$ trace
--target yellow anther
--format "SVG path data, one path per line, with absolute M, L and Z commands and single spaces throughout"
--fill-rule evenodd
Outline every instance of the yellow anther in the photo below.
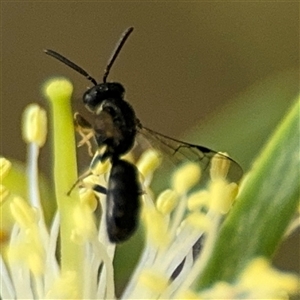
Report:
M 286 292 L 291 294 L 296 293 L 299 289 L 299 279 L 297 275 L 281 272 L 273 268 L 272 267 L 267 259 L 262 257 L 259 257 L 252 260 L 245 269 L 241 275 L 239 282 L 242 287 L 249 289 L 258 289 L 286 291 Z
M 29 227 L 38 220 L 36 211 L 31 207 L 20 197 L 14 197 L 14 198 L 10 204 L 10 206 L 11 212 L 16 221 L 19 225 L 21 227 L 24 229 L 30 228 Z
M 179 194 L 181 194 L 185 193 L 189 190 L 196 184 L 199 182 L 201 175 L 201 171 L 200 166 L 196 163 L 188 163 L 177 169 L 173 175 L 172 182 L 172 186 L 175 191 Z
M 156 204 L 157 210 L 164 215 L 170 214 L 172 212 L 178 201 L 177 195 L 173 190 L 169 189 L 163 192 L 158 196 Z
M 150 175 L 157 169 L 161 162 L 161 158 L 158 152 L 153 150 L 154 149 L 149 149 L 142 154 L 138 162 L 137 163 L 137 168 L 144 178 L 146 178 Z
M 193 212 L 187 216 L 186 221 L 194 227 L 202 231 L 203 231 L 207 232 L 211 225 L 211 222 L 209 218 L 203 213 L 197 212 Z
M 231 207 L 237 193 L 238 189 L 238 188 L 237 184 L 233 183 L 228 184 L 225 180 L 221 179 L 217 179 L 219 180 L 212 181 L 210 185 L 210 209 L 211 209 L 218 212 L 218 213 L 225 214 L 228 212 Z
M 1 180 L 8 174 L 11 168 L 11 162 L 3 157 L 0 157 L 0 176 Z
M 36 104 L 30 104 L 25 110 L 23 116 L 23 127 L 22 125 L 23 133 L 23 138 L 26 143 L 37 143 L 39 147 L 43 146 L 45 142 L 47 134 L 47 118 L 46 111 Z
M 187 206 L 189 210 L 193 211 L 194 210 L 200 210 L 200 209 L 208 207 L 210 198 L 210 195 L 208 191 L 206 190 L 202 190 L 191 194 L 188 198 L 187 202 Z
M 229 170 L 230 164 L 231 163 L 230 160 L 223 157 L 228 155 L 225 153 L 221 153 L 221 152 L 215 154 L 211 161 L 210 172 L 210 176 L 212 180 L 216 180 L 221 178 L 224 179 L 226 178 Z
M 239 190 L 239 185 L 237 183 L 231 182 L 233 183 L 228 184 L 226 188 L 227 189 L 228 197 L 233 200 L 237 197 Z
M 162 274 L 160 274 L 156 271 L 152 270 L 144 270 L 141 274 L 139 278 L 139 283 L 141 284 L 151 291 L 158 294 L 162 293 L 168 286 L 169 282 L 167 277 Z

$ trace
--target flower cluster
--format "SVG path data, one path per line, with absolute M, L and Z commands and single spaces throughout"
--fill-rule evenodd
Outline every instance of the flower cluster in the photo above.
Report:
M 54 138 L 54 165 L 55 197 L 57 209 L 50 226 L 46 225 L 39 188 L 38 161 L 39 150 L 46 140 L 47 128 L 47 120 L 45 111 L 37 105 L 30 105 L 25 112 L 23 122 L 23 137 L 28 146 L 28 196 L 26 200 L 5 186 L 5 177 L 9 176 L 11 162 L 1 157 L 1 198 L 2 208 L 6 207 L 12 217 L 13 225 L 9 233 L 9 243 L 1 252 L 1 299 L 116 299 L 113 263 L 116 245 L 107 239 L 105 216 L 101 217 L 99 221 L 94 214 L 99 198 L 102 212 L 105 212 L 105 194 L 96 194 L 90 187 L 95 183 L 106 186 L 110 166 L 107 162 L 92 170 L 90 175 L 83 180 L 83 188 L 74 189 L 69 197 L 66 193 L 77 179 L 76 157 L 71 113 L 68 107 L 73 89 L 69 82 L 61 79 L 53 81 L 47 85 L 46 93 L 52 105 Z M 226 182 L 226 175 L 230 162 L 218 159 L 218 155 L 212 159 L 209 184 L 203 189 L 193 191 L 194 186 L 201 180 L 202 172 L 198 164 L 188 163 L 178 168 L 171 176 L 171 185 L 156 197 L 150 188 L 151 180 L 161 163 L 160 154 L 153 150 L 147 150 L 136 163 L 144 192 L 141 196 L 142 207 L 141 220 L 145 230 L 145 244 L 142 254 L 129 282 L 118 299 L 225 299 L 276 298 L 284 299 L 288 293 L 296 293 L 298 286 L 298 279 L 295 275 L 280 273 L 272 268 L 267 259 L 260 257 L 252 259 L 237 276 L 234 282 L 217 281 L 203 288 L 198 288 L 197 283 L 211 257 L 223 220 L 230 209 L 238 192 L 238 184 Z

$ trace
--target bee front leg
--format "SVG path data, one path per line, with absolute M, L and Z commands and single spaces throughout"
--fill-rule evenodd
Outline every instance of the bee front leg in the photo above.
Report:
M 74 115 L 74 123 L 76 131 L 79 133 L 82 138 L 78 143 L 78 145 L 76 146 L 80 147 L 85 144 L 86 144 L 88 148 L 88 152 L 91 157 L 94 155 L 92 151 L 92 146 L 90 140 L 94 135 L 95 134 L 92 126 L 88 121 L 77 112 Z

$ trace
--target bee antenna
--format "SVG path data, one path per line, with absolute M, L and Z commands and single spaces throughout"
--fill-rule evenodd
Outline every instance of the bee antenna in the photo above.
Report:
M 49 49 L 45 49 L 44 52 L 48 55 L 55 58 L 76 71 L 87 78 L 89 80 L 95 85 L 97 85 L 97 81 L 91 76 L 83 69 L 65 57 L 58 53 L 54 51 Z
M 122 48 L 129 36 L 132 32 L 134 28 L 132 27 L 128 27 L 130 28 L 126 29 L 121 38 L 114 51 L 108 63 L 104 73 L 103 79 L 103 83 L 106 83 L 107 78 L 109 74 L 110 70 L 116 59 Z

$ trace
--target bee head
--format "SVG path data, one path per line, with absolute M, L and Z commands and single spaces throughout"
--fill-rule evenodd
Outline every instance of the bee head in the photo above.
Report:
M 119 83 L 111 82 L 113 83 L 104 83 L 98 84 L 91 88 L 86 91 L 83 96 L 83 101 L 87 109 L 93 112 L 94 111 L 101 105 L 104 100 L 111 99 L 123 99 L 123 94 L 124 96 L 125 91 L 124 87 Z

